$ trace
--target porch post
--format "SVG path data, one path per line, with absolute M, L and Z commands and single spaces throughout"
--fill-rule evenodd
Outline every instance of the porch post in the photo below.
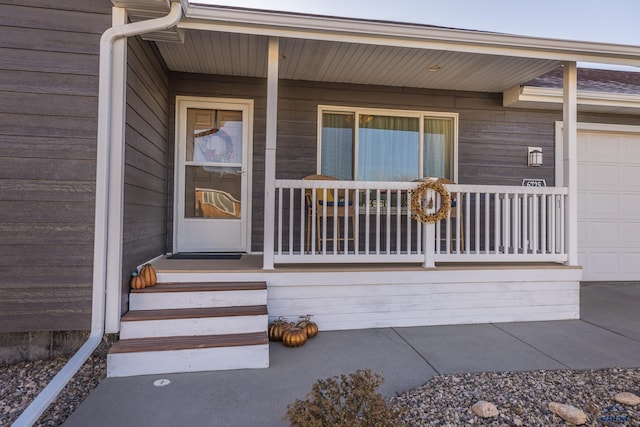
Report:
M 568 197 L 565 222 L 566 221 L 565 237 L 568 257 L 567 265 L 578 265 L 577 252 L 577 224 L 578 220 L 577 211 L 578 207 L 577 194 L 577 71 L 576 62 L 565 62 L 563 73 L 563 172 L 563 183 L 568 189 Z
M 275 212 L 275 195 L 276 161 L 277 118 L 278 98 L 279 37 L 269 37 L 268 54 L 267 91 L 266 114 L 265 171 L 264 213 L 263 252 L 263 269 L 268 270 L 274 269 L 274 234 Z

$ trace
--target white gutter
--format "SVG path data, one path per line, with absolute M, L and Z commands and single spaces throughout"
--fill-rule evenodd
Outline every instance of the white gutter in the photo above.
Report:
M 113 132 L 111 112 L 112 104 L 112 90 L 113 44 L 119 39 L 174 27 L 182 17 L 182 5 L 178 2 L 174 2 L 167 16 L 159 18 L 109 28 L 101 37 L 100 48 L 97 150 L 96 159 L 96 188 L 93 283 L 91 329 L 89 338 L 60 371 L 16 420 L 11 426 L 15 427 L 32 426 L 58 395 L 97 347 L 101 341 L 104 333 L 106 290 L 107 238 L 109 234 L 108 225 L 109 190 L 110 148 L 111 136 Z

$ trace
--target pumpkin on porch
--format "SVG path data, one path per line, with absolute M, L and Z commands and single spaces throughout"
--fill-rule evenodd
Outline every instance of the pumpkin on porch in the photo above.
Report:
M 307 336 L 303 329 L 297 326 L 293 323 L 291 323 L 290 328 L 285 331 L 283 335 L 282 340 L 283 344 L 287 347 L 299 347 L 305 344 L 307 340 Z
M 132 277 L 130 283 L 131 289 L 141 289 L 146 287 L 146 283 L 143 277 L 141 276 L 136 272 L 134 272 L 133 274 L 132 272 Z
M 302 320 L 298 322 L 296 326 L 302 328 L 305 333 L 307 338 L 313 338 L 318 335 L 319 330 L 317 324 L 310 319 L 312 315 L 308 314 L 305 316 L 301 316 Z
M 283 336 L 284 332 L 290 328 L 290 324 L 286 321 L 288 320 L 282 316 L 278 318 L 269 326 L 268 331 L 268 336 L 270 341 L 282 341 Z
M 152 286 L 156 285 L 157 281 L 157 278 L 156 273 L 154 269 L 151 264 L 145 264 L 141 269 L 139 275 L 143 277 L 146 284 L 146 286 Z

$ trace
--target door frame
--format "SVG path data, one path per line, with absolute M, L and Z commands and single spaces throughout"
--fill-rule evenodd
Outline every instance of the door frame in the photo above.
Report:
M 173 253 L 178 252 L 178 224 L 180 219 L 184 214 L 184 205 L 179 202 L 179 192 L 184 192 L 184 172 L 180 170 L 185 166 L 180 159 L 181 132 L 184 132 L 186 121 L 186 112 L 188 108 L 219 108 L 215 106 L 223 103 L 224 107 L 235 107 L 247 110 L 247 117 L 243 119 L 243 128 L 246 124 L 247 140 L 243 147 L 243 166 L 242 178 L 245 182 L 245 194 L 241 206 L 241 216 L 243 223 L 245 237 L 244 242 L 244 252 L 251 253 L 252 230 L 252 183 L 253 147 L 254 100 L 250 99 L 195 96 L 175 96 L 175 114 L 174 157 L 173 232 Z

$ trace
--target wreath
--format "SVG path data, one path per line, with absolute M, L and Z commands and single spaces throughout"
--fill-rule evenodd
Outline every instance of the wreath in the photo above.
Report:
M 411 209 L 413 213 L 413 218 L 422 223 L 435 223 L 448 217 L 451 207 L 451 196 L 442 183 L 438 180 L 425 179 L 412 191 L 411 200 Z M 433 190 L 440 194 L 441 201 L 439 210 L 433 213 L 427 213 L 425 209 L 431 209 L 433 206 L 433 200 L 429 201 L 425 207 L 423 203 L 424 196 L 427 190 Z

